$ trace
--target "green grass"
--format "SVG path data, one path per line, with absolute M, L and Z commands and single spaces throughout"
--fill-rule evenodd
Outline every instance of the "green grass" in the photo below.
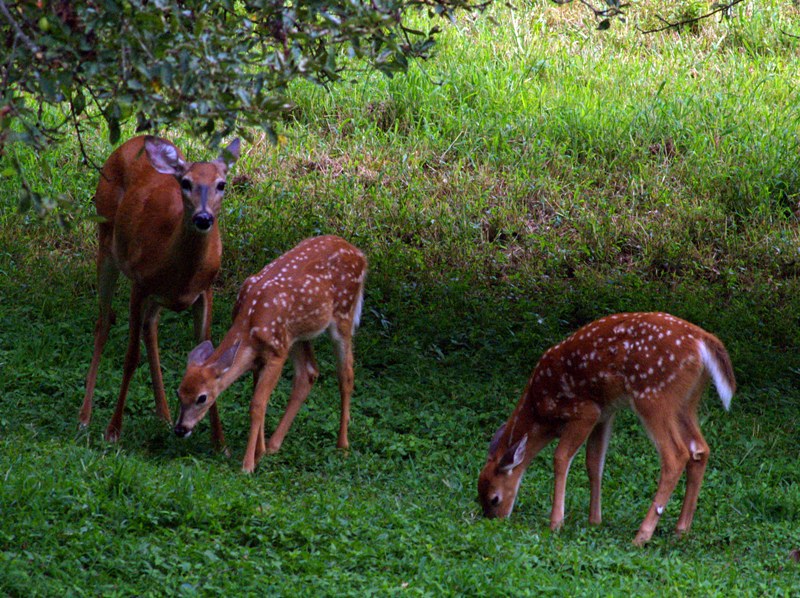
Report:
M 221 397 L 221 411 L 232 458 L 213 452 L 206 423 L 185 441 L 154 419 L 146 367 L 133 380 L 121 443 L 110 447 L 101 438 L 120 384 L 128 286 L 121 284 L 114 303 L 119 315 L 101 364 L 93 424 L 83 433 L 75 425 L 91 350 L 96 304 L 91 196 L 98 177 L 69 142 L 38 158 L 16 149 L 37 191 L 73 202 L 58 208 L 70 229 L 16 211 L 17 183 L 0 179 L 0 557 L 0 591 L 12 595 L 290 594 L 609 595 L 795 594 L 800 586 L 790 551 L 799 548 L 800 490 L 797 477 L 800 314 L 798 213 L 798 41 L 780 31 L 800 33 L 797 8 L 769 0 L 740 6 L 742 17 L 675 34 L 645 36 L 618 24 L 601 36 L 578 6 L 559 9 L 545 3 L 461 21 L 446 30 L 432 60 L 393 80 L 364 75 L 328 90 L 298 84 L 293 91 L 297 106 L 282 132 L 286 141 L 276 148 L 259 138 L 246 145 L 225 205 L 223 271 L 217 285 L 214 339 L 222 337 L 239 282 L 302 238 L 316 233 L 341 233 L 367 252 L 370 264 L 364 319 L 356 340 L 356 380 L 349 454 L 335 450 L 338 398 L 330 342 L 318 341 L 321 375 L 278 455 L 264 459 L 252 477 L 238 473 L 247 433 L 251 384 L 243 379 Z M 528 469 L 514 514 L 506 521 L 483 520 L 474 498 L 489 436 L 510 412 L 539 354 L 579 326 L 610 311 L 663 309 L 694 321 L 721 337 L 731 354 L 740 388 L 728 414 L 710 392 L 700 412 L 712 455 L 691 534 L 678 542 L 672 536 L 683 490 L 680 485 L 651 544 L 640 550 L 630 544 L 658 483 L 658 457 L 632 413 L 619 415 L 604 478 L 604 524 L 588 527 L 588 488 L 581 454 L 576 458 L 568 486 L 566 527 L 556 535 L 547 530 L 552 485 L 551 446 Z M 159 329 L 167 392 L 177 387 L 192 342 L 190 315 L 166 313 Z M 275 427 L 291 385 L 285 378 L 273 396 L 266 427 Z M 101 164 L 108 151 L 100 131 L 86 140 L 92 159 Z M 208 155 L 202 147 L 181 139 L 189 157 Z M 656 8 L 647 4 L 639 10 L 643 26 Z

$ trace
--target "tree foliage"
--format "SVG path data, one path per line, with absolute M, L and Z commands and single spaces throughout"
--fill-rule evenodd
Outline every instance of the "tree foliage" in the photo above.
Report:
M 107 123 L 111 143 L 118 141 L 122 124 L 134 118 L 139 131 L 181 122 L 214 144 L 237 128 L 259 126 L 274 136 L 272 124 L 290 105 L 286 86 L 299 77 L 322 84 L 338 80 L 346 67 L 372 67 L 390 76 L 407 68 L 409 58 L 426 55 L 438 30 L 435 20 L 422 31 L 408 25 L 411 14 L 420 11 L 432 17 L 452 17 L 457 10 L 478 10 L 492 0 L 385 0 L 328 2 L 317 0 L 75 0 L 22 0 L 11 3 L 0 0 L 4 55 L 0 61 L 2 92 L 0 99 L 0 145 L 13 139 L 40 147 L 64 131 L 78 130 L 99 117 Z M 57 106 L 64 118 L 54 123 L 44 118 L 46 105 Z
M 0 157 L 11 142 L 22 142 L 38 150 L 65 135 L 80 134 L 88 128 L 97 129 L 100 121 L 106 125 L 111 144 L 119 140 L 124 123 L 134 122 L 137 131 L 155 131 L 178 123 L 213 147 L 236 130 L 245 137 L 253 127 L 262 129 L 275 139 L 274 123 L 291 107 L 289 84 L 297 78 L 323 84 L 334 82 L 351 69 L 375 69 L 389 76 L 407 69 L 410 59 L 428 55 L 442 19 L 452 19 L 460 12 L 480 11 L 495 0 L 220 0 L 0 0 Z M 609 28 L 613 18 L 624 20 L 628 4 L 620 0 L 605 0 L 596 6 L 592 0 L 578 1 L 593 14 L 600 30 Z M 42 208 L 42 199 L 29 188 L 24 176 L 20 176 L 24 204 Z M 715 3 L 713 12 L 697 17 L 701 20 L 744 0 L 730 0 L 725 4 Z M 682 25 L 662 20 L 666 29 Z M 574 0 L 552 0 L 560 5 Z M 20 172 L 12 154 L 10 162 Z

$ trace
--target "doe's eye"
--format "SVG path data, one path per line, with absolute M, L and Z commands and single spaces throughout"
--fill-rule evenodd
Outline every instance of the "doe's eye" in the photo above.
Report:
M 205 403 L 207 399 L 207 395 L 205 394 L 200 394 L 196 400 L 196 404 L 201 405 Z
M 180 184 L 181 188 L 189 192 L 192 188 L 192 182 L 188 178 L 185 178 L 181 179 Z
M 221 192 L 225 189 L 225 185 L 226 185 L 224 181 L 221 181 L 217 183 L 216 189 Z

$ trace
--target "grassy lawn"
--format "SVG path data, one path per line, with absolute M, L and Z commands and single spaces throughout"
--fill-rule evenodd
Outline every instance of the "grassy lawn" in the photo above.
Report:
M 240 281 L 306 236 L 335 232 L 363 249 L 370 261 L 364 318 L 355 339 L 356 379 L 348 454 L 335 449 L 339 402 L 331 343 L 317 341 L 321 376 L 277 456 L 265 457 L 251 477 L 240 473 L 252 386 L 245 378 L 221 396 L 220 408 L 232 458 L 213 452 L 207 421 L 188 439 L 178 439 L 154 415 L 147 367 L 140 368 L 132 383 L 121 442 L 111 446 L 101 439 L 119 388 L 126 338 L 127 282 L 114 298 L 118 319 L 101 362 L 93 424 L 82 432 L 76 427 L 96 315 L 92 194 L 98 177 L 69 142 L 39 158 L 19 153 L 36 190 L 71 201 L 60 209 L 69 229 L 16 210 L 17 182 L 0 178 L 0 591 L 9 595 L 381 595 L 403 593 L 430 595 L 795 595 L 800 589 L 800 570 L 789 554 L 799 547 L 800 298 L 798 41 L 800 14 L 791 2 L 743 2 L 737 19 L 707 22 L 694 30 L 645 36 L 629 25 L 598 34 L 581 9 L 533 2 L 512 12 L 504 6 L 445 28 L 432 59 L 391 80 L 364 73 L 329 90 L 299 84 L 292 90 L 297 104 L 274 147 L 255 132 L 235 169 L 221 222 L 225 247 L 215 303 L 214 341 L 222 338 Z M 699 417 L 712 453 L 692 531 L 681 541 L 672 536 L 684 487 L 680 484 L 650 545 L 638 550 L 630 543 L 650 503 L 658 480 L 658 456 L 632 412 L 618 416 L 605 469 L 603 526 L 587 525 L 589 495 L 582 452 L 576 457 L 568 484 L 565 528 L 549 532 L 552 446 L 529 469 L 510 520 L 483 520 L 476 502 L 476 483 L 492 432 L 509 415 L 540 353 L 581 325 L 612 311 L 668 310 L 719 335 L 730 351 L 739 385 L 728 414 L 709 391 Z M 191 315 L 164 313 L 159 331 L 165 385 L 172 398 L 191 348 Z M 276 426 L 292 383 L 287 371 L 266 414 L 268 431 Z M 110 151 L 100 130 L 86 141 L 90 156 L 100 164 Z M 210 156 L 205 149 L 169 130 L 191 159 Z M 647 2 L 638 14 L 651 19 Z

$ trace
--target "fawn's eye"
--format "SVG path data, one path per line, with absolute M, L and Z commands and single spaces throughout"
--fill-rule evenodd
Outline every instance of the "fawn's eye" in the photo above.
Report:
M 181 188 L 189 192 L 192 188 L 192 184 L 191 180 L 187 178 L 183 178 L 182 180 L 181 178 L 180 184 Z
M 196 400 L 196 405 L 201 405 L 205 403 L 207 399 L 207 395 L 205 394 L 200 394 Z
M 225 188 L 225 182 L 223 181 L 221 181 L 217 183 L 216 190 L 222 192 Z
M 495 495 L 491 498 L 491 502 L 490 500 L 492 506 L 496 506 L 499 504 L 500 500 L 500 496 L 499 495 Z

